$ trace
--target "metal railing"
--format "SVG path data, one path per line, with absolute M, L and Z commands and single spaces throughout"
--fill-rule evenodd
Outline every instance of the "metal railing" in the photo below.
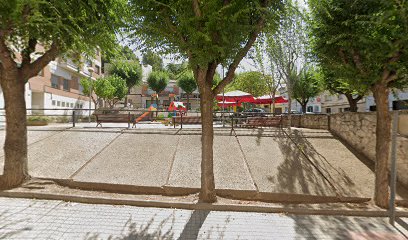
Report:
M 144 124 L 157 124 L 158 122 L 175 127 L 179 125 L 182 127 L 187 124 L 192 124 L 201 125 L 201 120 L 196 123 L 189 121 L 190 117 L 201 117 L 201 113 L 198 111 L 190 110 L 186 112 L 182 111 L 174 111 L 160 110 L 150 111 L 146 109 L 110 109 L 106 108 L 100 109 L 91 109 L 91 118 L 89 115 L 89 109 L 77 108 L 27 108 L 27 118 L 34 117 L 48 117 L 50 122 L 65 123 L 71 123 L 74 128 L 78 122 L 96 122 L 95 114 L 104 115 L 109 115 L 126 114 L 130 116 L 131 122 L 129 122 L 129 127 L 136 119 L 144 114 L 149 113 L 149 114 L 135 124 L 140 122 Z M 213 111 L 213 122 L 217 127 L 238 128 L 244 126 L 248 119 L 258 117 L 266 118 L 275 117 L 281 117 L 285 115 L 282 115 L 264 112 L 231 112 Z M 0 109 L 0 118 L 0 122 L 4 122 L 5 116 L 5 109 Z M 180 118 L 180 122 L 176 122 L 173 118 L 176 117 Z

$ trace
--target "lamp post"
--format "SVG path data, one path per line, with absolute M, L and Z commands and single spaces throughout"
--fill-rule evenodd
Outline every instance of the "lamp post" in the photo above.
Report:
M 91 102 L 92 88 L 92 84 L 89 84 L 89 104 L 88 119 L 88 123 L 92 122 L 91 121 Z M 89 66 L 87 69 L 89 73 L 89 80 L 92 81 L 92 74 L 94 71 L 93 67 Z

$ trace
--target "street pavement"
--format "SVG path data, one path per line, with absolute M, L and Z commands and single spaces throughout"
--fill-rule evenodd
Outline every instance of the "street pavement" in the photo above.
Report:
M 88 240 L 103 239 L 240 239 L 343 239 L 361 240 L 363 239 L 394 240 L 406 239 L 407 231 L 401 225 L 391 226 L 386 218 L 329 216 L 292 215 L 261 213 L 227 212 L 173 209 L 151 208 L 128 206 L 84 204 L 50 200 L 21 199 L 11 198 L 0 198 L 0 239 L 84 239 Z M 408 219 L 401 219 L 402 223 L 407 223 Z

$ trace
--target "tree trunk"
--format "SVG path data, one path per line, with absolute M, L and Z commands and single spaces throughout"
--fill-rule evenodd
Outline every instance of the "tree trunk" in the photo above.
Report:
M 189 108 L 189 95 L 191 94 L 187 93 L 187 103 L 186 112 L 188 112 Z
M 290 95 L 288 95 L 288 128 L 290 132 L 291 128 L 291 123 L 292 125 L 291 116 L 291 109 L 292 99 Z
M 307 111 L 307 103 L 302 103 L 301 105 L 302 109 L 302 113 L 304 113 L 304 115 Z
M 16 69 L 14 70 L 8 70 L 8 72 L 4 74 L 0 80 L 4 95 L 6 118 L 6 134 L 4 148 L 4 170 L 3 174 L 0 178 L 0 188 L 9 189 L 20 185 L 25 180 L 29 178 L 28 170 L 27 149 L 27 132 L 26 117 L 25 92 L 25 83 L 23 79 L 20 79 Z
M 213 102 L 213 98 L 212 87 L 210 83 L 206 81 L 206 74 L 201 73 L 198 80 L 200 87 L 200 95 L 201 99 L 200 104 L 201 111 L 202 129 L 202 151 L 201 174 L 201 189 L 199 197 L 202 202 L 212 203 L 216 201 L 215 186 L 213 166 Z
M 275 90 L 272 94 L 272 106 L 270 107 L 272 107 L 271 111 L 274 116 L 275 114 L 275 105 L 276 107 L 275 98 L 276 95 Z
M 346 97 L 348 101 L 350 108 L 350 112 L 357 112 L 358 110 L 357 102 L 361 99 L 357 98 L 355 100 L 351 94 L 350 94 L 345 94 Z
M 389 204 L 389 170 L 388 168 L 390 147 L 391 131 L 391 118 L 389 110 L 389 101 L 388 103 L 389 90 L 385 84 L 377 83 L 373 88 L 373 94 L 375 99 L 376 105 L 376 114 L 377 118 L 376 131 L 376 146 L 375 183 L 375 194 L 374 198 L 376 205 L 381 206 L 379 207 L 387 208 Z

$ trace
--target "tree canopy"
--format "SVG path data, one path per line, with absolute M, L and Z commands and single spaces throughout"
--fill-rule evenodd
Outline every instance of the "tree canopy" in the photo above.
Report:
M 109 70 L 110 75 L 116 75 L 125 80 L 126 82 L 127 88 L 131 88 L 136 85 L 140 84 L 142 80 L 142 68 L 139 62 L 138 61 L 120 60 L 117 60 L 113 61 Z
M 226 89 L 227 91 L 234 90 L 239 90 L 250 93 L 254 96 L 257 97 L 264 95 L 269 94 L 269 89 L 267 83 L 267 79 L 265 79 L 269 76 L 265 76 L 260 72 L 256 71 L 252 71 L 250 72 L 246 72 L 238 74 L 234 79 L 232 83 L 228 85 Z
M 298 78 L 294 81 L 293 90 L 292 88 L 293 94 L 293 98 L 301 104 L 303 113 L 306 113 L 306 107 L 308 102 L 310 98 L 317 96 L 321 90 L 321 81 L 319 78 L 319 73 L 315 69 L 311 68 L 304 68 L 298 76 L 298 74 L 294 74 L 293 78 Z
M 161 71 L 154 71 L 150 73 L 147 80 L 149 88 L 150 88 L 158 94 L 165 89 L 169 81 L 169 78 L 167 72 Z
M 163 62 L 162 57 L 150 50 L 147 50 L 143 55 L 142 59 L 142 63 L 145 65 L 149 65 L 152 66 L 152 70 L 155 71 L 159 71 L 163 70 Z
M 177 84 L 182 90 L 188 94 L 190 94 L 194 92 L 197 88 L 197 86 L 196 81 L 192 72 L 191 71 L 181 74 L 180 76 L 177 80 Z

